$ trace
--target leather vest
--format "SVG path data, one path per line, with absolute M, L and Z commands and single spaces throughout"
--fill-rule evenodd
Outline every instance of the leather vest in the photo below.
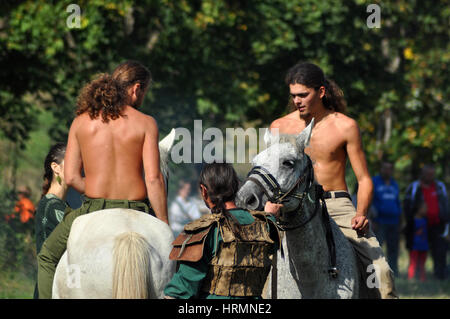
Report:
M 273 222 L 266 217 L 266 213 L 262 212 L 250 211 L 255 220 L 252 224 L 244 225 L 239 225 L 239 231 L 234 234 L 229 221 L 223 217 L 218 224 L 219 231 L 223 240 L 216 251 L 216 254 L 211 261 L 207 275 L 203 282 L 202 290 L 211 294 L 223 296 L 240 296 L 244 297 L 253 296 L 260 296 L 271 268 L 273 253 L 276 251 L 274 245 L 280 244 L 279 234 L 275 225 L 269 227 Z M 270 229 L 274 230 L 278 238 L 278 244 L 271 239 Z

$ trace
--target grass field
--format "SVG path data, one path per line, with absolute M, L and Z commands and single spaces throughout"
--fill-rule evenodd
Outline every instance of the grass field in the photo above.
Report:
M 433 262 L 429 253 L 427 259 L 425 266 L 427 279 L 424 283 L 417 280 L 407 280 L 407 271 L 409 260 L 408 251 L 402 247 L 405 247 L 403 241 L 400 243 L 401 247 L 398 263 L 399 271 L 399 276 L 395 279 L 396 288 L 399 294 L 400 298 L 415 298 L 426 299 L 430 298 L 435 299 L 450 299 L 450 278 L 443 280 L 438 280 L 433 277 Z M 447 254 L 447 265 L 450 265 L 450 261 L 449 254 Z
M 418 280 L 407 281 L 407 269 L 409 261 L 407 251 L 401 248 L 399 259 L 399 277 L 396 278 L 395 282 L 398 294 L 401 299 L 430 299 L 450 299 L 450 278 L 444 281 L 434 279 L 432 273 L 433 260 L 429 257 L 426 262 L 427 282 L 421 282 Z M 27 275 L 23 272 L 5 271 L 0 271 L 0 298 L 19 299 L 25 299 L 32 298 L 35 284 L 34 277 L 35 270 L 29 270 Z
M 5 299 L 29 299 L 33 297 L 34 287 L 35 284 L 33 279 L 23 273 L 15 272 L 6 272 L 0 273 L 0 298 Z

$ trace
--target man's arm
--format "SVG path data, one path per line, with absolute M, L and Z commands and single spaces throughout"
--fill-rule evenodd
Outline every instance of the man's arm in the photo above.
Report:
M 80 193 L 83 194 L 85 193 L 85 179 L 82 175 L 82 159 L 80 147 L 76 135 L 76 131 L 79 124 L 79 118 L 76 118 L 73 122 L 70 129 L 68 137 L 68 141 L 64 161 L 64 177 L 66 184 L 72 187 Z
M 357 205 L 357 211 L 356 215 L 352 220 L 352 226 L 354 230 L 365 232 L 368 226 L 368 221 L 367 217 L 369 205 L 370 205 L 373 193 L 373 183 L 367 167 L 367 165 L 362 145 L 361 135 L 357 123 L 353 120 L 351 120 L 346 131 L 347 138 L 346 149 L 349 159 L 358 182 Z
M 159 138 L 158 129 L 156 122 L 152 117 L 148 117 L 148 121 L 143 148 L 143 162 L 145 174 L 145 181 L 149 200 L 157 218 L 169 224 L 167 208 L 167 199 L 164 179 L 160 167 L 160 157 L 158 143 Z

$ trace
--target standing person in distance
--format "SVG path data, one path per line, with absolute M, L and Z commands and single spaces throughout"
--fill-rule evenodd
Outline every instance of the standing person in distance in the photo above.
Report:
M 65 143 L 57 143 L 51 147 L 44 161 L 44 173 L 43 177 L 44 181 L 42 187 L 42 195 L 37 207 L 35 218 L 36 252 L 38 255 L 44 242 L 63 218 L 66 211 L 71 210 L 65 201 L 68 188 L 64 178 L 64 159 L 66 148 Z M 37 299 L 38 295 L 37 282 L 33 298 Z
M 372 202 L 372 207 L 374 215 L 372 222 L 372 228 L 381 246 L 386 242 L 387 250 L 387 259 L 389 264 L 395 275 L 398 275 L 398 258 L 401 217 L 401 204 L 399 194 L 399 186 L 393 177 L 394 165 L 388 161 L 381 162 L 380 174 L 372 178 L 374 186 L 374 194 Z

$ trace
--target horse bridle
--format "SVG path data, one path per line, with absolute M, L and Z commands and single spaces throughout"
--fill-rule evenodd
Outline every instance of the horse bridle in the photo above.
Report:
M 282 204 L 286 199 L 286 197 L 291 197 L 299 199 L 299 205 L 295 208 L 296 212 L 303 204 L 303 201 L 313 186 L 315 186 L 316 198 L 322 201 L 322 206 L 323 222 L 325 227 L 327 244 L 329 252 L 331 266 L 328 271 L 328 272 L 332 278 L 337 278 L 336 255 L 335 245 L 328 214 L 323 194 L 324 194 L 322 186 L 314 183 L 314 173 L 311 159 L 306 157 L 308 162 L 304 174 L 300 175 L 298 179 L 290 189 L 285 192 L 281 190 L 281 187 L 276 179 L 268 170 L 261 166 L 256 166 L 251 169 L 247 176 L 247 180 L 251 181 L 257 185 L 264 193 L 270 202 Z M 308 218 L 293 226 L 289 226 L 281 221 L 277 220 L 277 226 L 283 231 L 293 230 L 301 227 L 305 225 L 313 219 L 319 209 L 320 205 L 317 205 L 313 212 Z M 303 192 L 296 191 L 306 177 L 308 185 Z M 257 175 L 263 180 L 267 187 L 267 188 L 256 178 L 251 175 Z M 268 188 L 272 194 L 271 196 L 267 189 Z
M 269 202 L 280 204 L 287 201 L 287 197 L 295 198 L 299 200 L 299 203 L 295 210 L 299 209 L 302 204 L 304 199 L 312 185 L 314 180 L 314 175 L 312 167 L 312 163 L 309 157 L 307 157 L 308 162 L 307 165 L 307 169 L 305 169 L 305 173 L 299 176 L 297 180 L 290 189 L 286 191 L 282 191 L 281 187 L 276 179 L 268 170 L 261 166 L 256 166 L 251 169 L 247 176 L 247 180 L 251 181 L 257 185 L 263 192 L 267 197 Z M 305 179 L 307 177 L 308 186 L 306 187 L 304 192 L 297 191 L 301 184 Z M 267 187 L 264 187 L 263 183 L 251 175 L 257 175 L 263 180 Z

